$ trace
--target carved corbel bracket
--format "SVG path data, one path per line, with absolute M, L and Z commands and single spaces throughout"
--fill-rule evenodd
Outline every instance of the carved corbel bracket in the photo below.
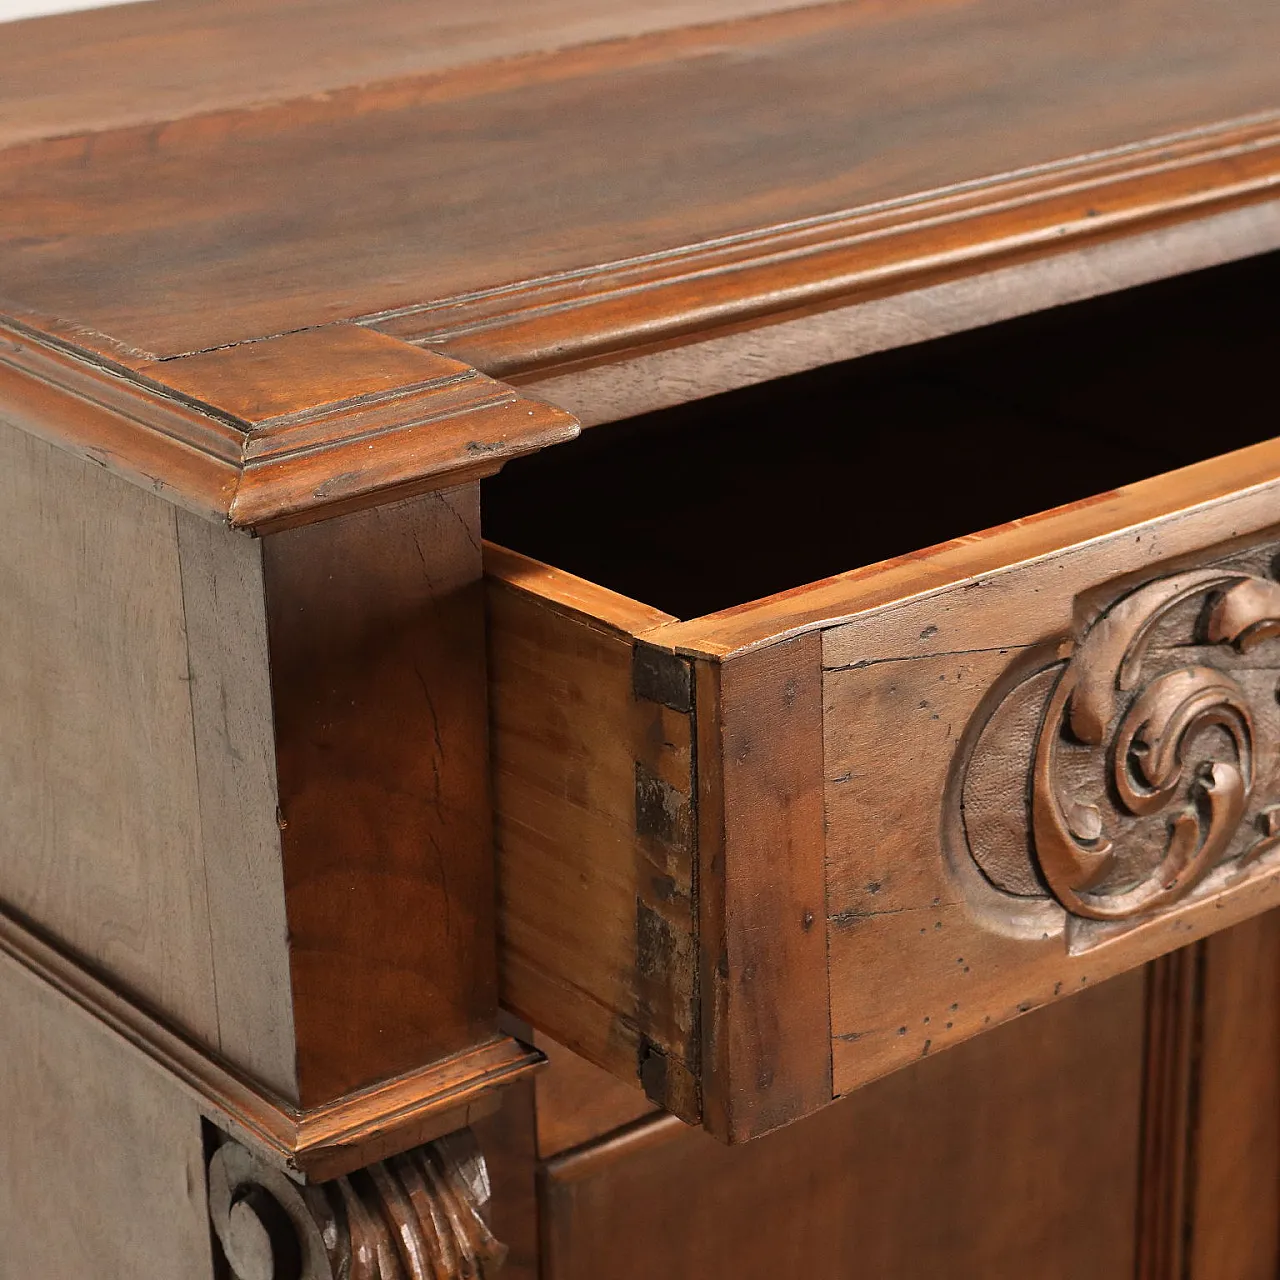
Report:
M 229 1140 L 217 1148 L 209 1162 L 208 1179 L 211 1221 L 235 1280 L 481 1280 L 497 1274 L 508 1251 L 491 1233 L 483 1213 L 491 1195 L 485 1160 L 471 1131 L 463 1130 L 334 1180 L 309 1186 L 299 1184 L 237 1143 Z
M 1016 899 L 1053 898 L 1070 916 L 1097 922 L 1144 918 L 1223 878 L 1240 876 L 1280 844 L 1280 705 L 1280 643 L 1280 583 L 1250 565 L 1209 567 L 1159 577 L 1123 594 L 1070 636 L 1019 660 L 1000 697 L 989 700 L 969 734 L 960 809 L 969 854 L 994 888 Z

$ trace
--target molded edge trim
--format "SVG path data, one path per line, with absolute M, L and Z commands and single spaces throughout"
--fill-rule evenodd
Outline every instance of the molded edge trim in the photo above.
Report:
M 173 1079 L 191 1096 L 207 1119 L 300 1181 L 325 1181 L 463 1127 L 496 1106 L 499 1091 L 544 1065 L 543 1053 L 503 1035 L 416 1070 L 315 1108 L 297 1109 L 221 1061 L 95 975 L 7 909 L 0 906 L 0 957 L 57 991 Z
M 580 427 L 571 414 L 513 389 L 457 361 L 357 329 L 375 344 L 374 352 L 351 352 L 352 325 L 334 325 L 191 358 L 192 365 L 219 356 L 217 381 L 181 360 L 152 362 L 141 372 L 111 363 L 16 319 L 0 315 L 0 416 L 17 427 L 79 455 L 199 515 L 255 532 L 266 532 L 481 478 L 497 471 L 508 460 L 575 437 Z M 255 395 L 266 404 L 291 402 L 294 380 L 315 381 L 317 367 L 330 374 L 302 409 L 257 417 L 245 412 Z M 376 391 L 366 390 L 371 364 L 385 360 L 391 370 Z M 264 374 L 262 354 L 277 343 L 288 353 Z M 355 395 L 340 391 L 344 360 L 349 366 Z M 208 398 L 193 393 L 204 381 L 214 386 Z M 244 366 L 244 387 L 236 385 L 239 365 Z
M 846 305 L 852 300 L 908 293 L 945 280 L 987 272 L 1012 260 L 1052 256 L 1080 242 L 1133 235 L 1168 223 L 1203 218 L 1223 209 L 1273 197 L 1280 188 L 1280 113 L 1268 112 L 863 206 L 650 254 L 363 316 L 357 323 L 467 361 L 497 376 L 525 380 L 555 376 L 747 326 L 766 324 L 800 312 Z

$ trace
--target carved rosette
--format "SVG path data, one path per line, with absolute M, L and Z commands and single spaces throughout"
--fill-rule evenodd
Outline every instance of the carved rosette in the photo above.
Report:
M 1280 843 L 1280 810 L 1272 804 L 1280 744 L 1277 692 L 1280 646 L 1268 644 L 1280 634 L 1280 584 L 1261 573 L 1208 567 L 1156 579 L 1120 597 L 1084 629 L 1076 642 L 1055 646 L 1067 659 L 1026 668 L 974 734 L 961 801 L 968 850 L 993 886 L 1029 898 L 1048 892 L 1071 915 L 1104 922 L 1129 919 L 1172 905 L 1225 864 L 1241 872 Z M 1025 805 L 1025 823 L 997 817 Z
M 236 1280 L 480 1280 L 496 1274 L 508 1251 L 492 1234 L 481 1212 L 491 1197 L 487 1169 L 477 1143 L 469 1131 L 462 1131 L 326 1183 L 303 1187 L 232 1140 L 216 1149 L 208 1169 L 210 1208 L 213 1227 Z

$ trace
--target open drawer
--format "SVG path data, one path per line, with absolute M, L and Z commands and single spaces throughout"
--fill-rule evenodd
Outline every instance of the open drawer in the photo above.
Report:
M 1280 441 L 1272 441 L 1279 262 L 1262 259 L 618 424 L 509 467 L 484 490 L 490 612 L 492 740 L 500 865 L 503 1002 L 520 1016 L 728 1141 L 745 1140 L 804 1114 L 873 1078 L 1280 902 Z

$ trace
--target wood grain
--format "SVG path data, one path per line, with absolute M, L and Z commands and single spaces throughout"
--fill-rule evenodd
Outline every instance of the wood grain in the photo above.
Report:
M 6 546 L 7 705 L 5 843 L 23 855 L 6 860 L 4 900 L 164 1017 L 283 1097 L 315 1106 L 490 1038 L 494 1013 L 493 889 L 484 743 L 483 617 L 474 491 L 423 499 L 258 543 L 215 527 L 50 446 L 5 428 Z M 367 869 L 363 907 L 351 889 L 363 853 Z M 385 734 L 393 712 L 401 730 Z
M 590 361 L 515 378 L 520 387 L 569 411 L 586 427 L 611 423 L 864 356 L 927 341 L 1191 272 L 1268 253 L 1280 248 L 1280 202 L 1266 201 L 1148 230 L 1081 242 L 1049 257 L 1030 254 L 1000 267 L 990 263 L 981 273 L 916 285 L 908 292 L 869 296 L 792 315 L 771 315 L 687 342 L 630 351 L 625 360 Z
M 187 676 L 198 787 L 202 858 L 218 1022 L 218 1051 L 280 1096 L 297 1101 L 297 1072 L 293 998 L 287 965 L 288 931 L 281 854 L 271 680 L 261 542 L 182 511 L 175 512 L 189 672 Z
M 1185 908 L 1115 937 L 1065 921 L 1030 860 L 1017 780 L 1002 789 L 980 779 L 979 738 L 1026 772 L 1039 730 L 1040 702 L 988 735 L 986 719 L 1017 679 L 1057 666 L 1124 593 L 1190 570 L 1268 585 L 1279 456 L 1268 441 L 1179 469 L 1175 463 L 1248 438 L 1268 395 L 1248 345 L 1270 332 L 1263 301 L 1274 264 L 1262 261 L 909 352 L 589 433 L 558 452 L 519 462 L 485 485 L 488 529 L 561 567 L 557 572 L 507 553 L 490 557 L 490 578 L 515 586 L 552 633 L 563 618 L 671 653 L 692 657 L 696 673 L 703 1124 L 732 1136 L 722 1105 L 743 1104 L 752 1064 L 788 1054 L 807 1091 L 799 1112 L 823 1105 L 825 967 L 787 961 L 785 912 L 804 898 L 827 901 L 834 1092 L 842 1092 L 1262 909 L 1278 900 L 1269 863 L 1250 884 L 1220 867 Z M 756 913 L 778 906 L 768 958 L 783 975 L 731 1038 L 727 993 L 755 973 L 754 955 L 729 956 L 735 893 Z M 773 663 L 780 684 L 807 689 L 805 644 L 822 643 L 822 704 L 786 746 L 766 715 L 769 689 L 731 689 L 734 673 Z M 1269 776 L 1274 724 L 1267 653 L 1204 643 L 1193 660 L 1252 689 L 1259 779 Z M 717 864 L 717 843 L 778 848 L 812 796 L 821 769 L 826 798 L 795 849 L 825 849 L 825 872 L 797 857 Z M 749 740 L 773 741 L 780 758 L 762 767 L 764 802 L 734 794 L 729 740 L 734 720 Z M 964 825 L 983 815 L 1009 848 L 1020 842 L 1022 880 L 977 857 Z M 1196 622 L 1187 605 L 1151 657 L 1170 672 L 1188 663 Z M 954 534 L 950 541 L 808 584 L 813 569 Z M 1172 895 L 1131 840 L 1113 870 L 1117 886 L 1132 872 Z M 1026 475 L 1018 452 L 1031 433 L 1063 457 Z M 654 609 L 619 599 L 610 586 L 687 616 L 635 632 Z M 983 533 L 962 533 L 1016 501 L 1034 513 Z M 1233 856 L 1252 844 L 1259 812 L 1249 809 L 1232 829 Z M 583 1055 L 614 1069 L 595 1041 L 605 1021 L 570 1038 Z M 602 847 L 565 828 L 556 837 L 567 861 Z M 1167 384 L 1169 361 L 1180 353 L 1201 363 L 1173 392 Z M 916 460 L 909 503 L 891 483 L 908 452 Z M 1144 827 L 1148 854 L 1168 843 L 1162 814 Z M 1167 462 L 1166 474 L 1099 492 L 1114 476 L 1142 475 Z M 509 795 L 503 821 L 523 822 L 524 797 Z M 789 426 L 788 471 L 777 458 L 779 423 Z M 757 600 L 751 590 L 789 580 L 801 584 Z M 1218 407 L 1226 416 L 1212 440 L 1200 427 Z M 594 1011 L 584 1004 L 565 1023 L 592 1024 Z M 1230 744 L 1215 744 L 1205 757 L 1228 761 Z M 741 601 L 700 617 L 700 604 Z M 568 971 L 547 945 L 544 964 Z
M 237 0 L 215 6 L 168 0 L 142 10 L 107 8 L 6 27 L 7 74 L 0 81 L 0 147 L 43 138 L 163 122 L 235 107 L 324 94 L 347 87 L 417 76 L 435 78 L 471 64 L 632 37 L 650 30 L 734 18 L 756 11 L 798 7 L 795 0 L 657 0 L 642 7 L 616 5 L 607 0 L 555 0 L 532 9 L 509 0 L 462 12 L 442 0 L 373 0 L 357 10 L 334 0 Z M 127 58 L 130 75 L 127 85 L 95 74 L 104 63 Z M 188 74 L 173 76 L 175 63 Z
M 730 1140 L 761 1133 L 871 1079 L 1280 902 L 1280 887 L 1270 872 L 1217 879 L 1177 908 L 1138 922 L 1119 939 L 1070 926 L 1035 880 L 1019 900 L 997 893 L 970 861 L 955 814 L 958 781 L 986 707 L 1024 648 L 1054 638 L 1039 629 L 1049 618 L 1107 605 L 1095 592 L 1091 606 L 1058 596 L 1074 583 L 1059 561 L 1028 563 L 1021 584 L 1012 570 L 996 613 L 963 582 L 950 602 L 931 597 L 825 630 L 819 706 L 815 632 L 721 660 L 696 663 L 699 856 L 696 947 L 700 965 L 702 1122 Z M 623 938 L 634 884 L 628 833 L 617 846 L 561 823 L 543 851 L 526 839 L 504 843 L 504 920 L 522 920 L 550 902 L 540 932 L 508 933 L 508 973 L 539 969 L 547 986 L 539 1005 L 513 1003 L 593 1060 L 624 1077 L 632 1074 L 630 1052 L 618 1054 L 611 1012 L 641 973 L 627 948 L 608 953 L 599 939 L 583 943 L 571 959 L 562 944 L 566 920 L 585 938 L 603 913 L 547 896 L 546 858 L 594 879 L 617 877 L 610 894 Z M 576 583 L 571 606 L 556 601 L 554 576 L 526 567 L 518 590 L 504 576 L 521 573 L 519 556 L 509 553 L 489 558 L 495 600 L 520 599 L 515 615 L 504 604 L 490 614 L 496 653 L 540 637 L 522 661 L 504 663 L 505 699 L 528 701 L 527 732 L 548 745 L 533 756 L 540 776 L 592 753 L 545 739 L 545 727 L 590 689 L 614 688 L 613 705 L 592 713 L 593 734 L 628 724 L 625 674 L 631 637 L 599 619 L 594 629 L 583 617 L 590 591 Z M 1113 580 L 1108 600 L 1150 577 L 1150 545 L 1119 534 L 1089 547 L 1093 564 L 1141 576 Z M 1248 551 L 1242 541 L 1168 562 L 1167 572 L 1210 563 L 1265 565 L 1269 540 Z M 595 651 L 613 646 L 612 676 L 590 661 L 573 681 L 547 682 L 545 655 Z M 544 820 L 530 796 L 499 785 L 498 811 L 503 832 Z M 626 762 L 621 755 L 612 812 L 615 831 L 626 832 Z M 601 1009 L 564 993 L 603 981 L 612 994 Z M 784 734 L 769 708 L 790 692 L 797 730 Z M 827 934 L 802 927 L 826 902 Z M 601 593 L 600 607 L 627 616 L 614 596 Z M 955 629 L 973 628 L 966 647 L 953 648 Z M 775 1080 L 785 1092 L 775 1113 L 768 1096 Z M 545 791 L 563 797 L 568 773 Z M 826 1076 L 829 1025 L 834 1077 Z
M 1067 922 L 1050 899 L 999 894 L 970 863 L 955 825 L 954 780 L 967 751 L 965 729 L 982 699 L 1016 658 L 997 643 L 986 647 L 829 667 L 826 678 L 828 871 L 832 1013 L 837 1093 L 965 1037 L 1272 906 L 1277 899 L 1274 877 L 1225 882 L 1170 913 L 1158 914 L 1099 946 Z M 912 780 L 911 787 L 887 785 L 894 773 Z M 1007 606 L 994 615 L 1007 624 L 1015 615 Z M 1052 600 L 1040 600 L 1032 608 L 1048 611 Z
M 1148 970 L 1147 1073 L 1143 1106 L 1143 1168 L 1137 1236 L 1140 1280 L 1201 1280 L 1229 1276 L 1246 1280 L 1274 1276 L 1280 1251 L 1275 1206 L 1280 1189 L 1280 1094 L 1274 1068 L 1280 1048 L 1280 1023 L 1274 998 L 1280 929 L 1273 911 L 1156 961 Z
M 640 346 L 645 352 L 696 333 L 698 339 L 810 309 L 912 291 L 1071 245 L 1129 233 L 1274 197 L 1278 183 L 1275 120 L 1241 121 L 1107 154 L 1038 166 L 897 201 L 877 201 L 868 208 L 716 240 L 594 270 L 587 289 L 580 280 L 538 280 L 464 300 L 370 318 L 384 332 L 455 353 L 501 375 L 524 374 L 599 360 Z M 644 300 L 649 322 L 642 331 L 637 323 L 637 293 Z M 1153 203 L 1161 207 L 1161 222 L 1152 219 Z
M 274 534 L 263 548 L 273 685 L 281 834 L 301 1103 L 313 1106 L 487 1038 L 496 1014 L 492 840 L 486 748 L 483 602 L 476 489 L 465 487 Z
M 235 494 L 225 513 L 230 524 L 264 531 L 424 490 L 441 488 L 492 473 L 508 459 L 571 438 L 578 428 L 567 414 L 491 380 L 461 362 L 418 349 L 353 325 L 336 325 L 168 362 L 151 373 L 166 387 L 244 425 L 244 441 Z
M 487 553 L 494 796 L 497 832 L 502 1000 L 506 1007 L 624 1079 L 641 1082 L 654 1099 L 692 1120 L 698 1119 L 697 1077 L 699 1025 L 693 831 L 693 731 L 690 714 L 636 696 L 633 678 L 634 641 L 609 622 L 610 594 L 597 597 L 602 616 L 590 625 L 579 619 L 584 593 L 574 590 L 564 602 L 556 591 L 566 583 L 495 549 Z M 549 603 L 532 592 L 535 583 L 551 591 Z M 497 576 L 502 564 L 515 569 L 516 580 Z
M 472 1128 L 487 1158 L 493 1190 L 490 1218 L 494 1232 L 510 1249 L 502 1272 L 506 1280 L 538 1280 L 537 1143 L 534 1093 L 537 1081 L 547 1074 L 543 1070 L 535 1079 L 518 1081 L 503 1091 L 500 1105 L 493 1113 L 478 1120 Z
M 79 1009 L 129 1049 L 135 1061 L 150 1061 L 194 1101 L 199 1113 L 282 1168 L 322 1181 L 467 1125 L 493 1108 L 497 1091 L 540 1067 L 543 1055 L 507 1037 L 493 1037 L 458 1054 L 444 1057 L 421 1069 L 306 1111 L 265 1090 L 102 980 L 7 912 L 0 911 L 0 958 L 6 970 L 17 969 L 39 980 L 45 989 Z
M 1199 1126 L 1199 1095 L 1204 1006 L 1204 965 L 1206 942 L 1200 942 L 1163 956 L 1147 966 L 1145 1075 L 1142 1108 L 1142 1157 L 1136 1238 L 1138 1280 L 1178 1280 L 1190 1274 L 1187 1254 L 1189 1217 L 1196 1197 L 1196 1174 L 1193 1151 Z
M 1280 1007 L 1275 996 L 1280 963 L 1280 918 L 1273 912 L 1206 939 L 1198 1068 L 1199 1080 L 1196 1122 L 1190 1134 L 1195 1171 L 1194 1196 L 1186 1223 L 1190 1274 L 1193 1280 L 1222 1276 L 1251 1280 L 1273 1276 L 1280 1262 L 1280 1227 L 1275 1208 L 1280 1192 L 1280 1078 L 1275 1065 L 1280 1059 Z
M 543 1035 L 536 1035 L 534 1044 L 547 1055 L 548 1066 L 536 1076 L 534 1083 L 538 1156 L 544 1160 L 595 1139 L 655 1111 L 654 1105 L 632 1087 Z
M 0 422 L 0 500 L 4 529 L 0 556 L 0 695 L 5 721 L 0 743 L 0 841 L 7 853 L 0 862 L 0 895 L 9 906 L 58 936 L 84 960 L 154 1006 L 195 1037 L 216 1049 L 220 1039 L 209 903 L 205 874 L 176 512 L 168 503 Z
M 66 342 L 40 337 L 30 326 L 0 318 L 0 391 L 8 420 L 209 518 L 261 533 L 489 475 L 507 459 L 570 438 L 578 431 L 570 415 L 484 377 L 469 367 L 351 325 L 338 325 L 157 366 L 145 377 Z M 128 358 L 128 350 L 111 349 L 110 356 Z
M 827 1103 L 832 1095 L 829 1050 L 830 1022 L 826 940 L 822 924 L 826 895 L 822 762 L 823 705 L 820 639 L 804 636 L 712 670 L 698 669 L 699 899 L 703 1002 L 703 1089 L 706 1127 L 729 1142 L 761 1135 Z
M 1067 505 L 1084 522 L 1094 509 L 1124 511 L 1109 502 L 1126 486 L 1266 439 L 1267 359 L 1275 328 L 1267 299 L 1280 283 L 1280 259 L 1272 256 L 1008 322 L 993 331 L 963 334 L 757 386 L 595 431 L 552 451 L 514 462 L 484 484 L 488 537 L 688 620 L 670 634 L 696 653 L 700 634 L 715 653 L 739 631 L 744 646 L 804 625 L 806 603 L 813 602 L 812 624 L 839 621 L 839 591 L 877 581 L 935 589 L 934 565 L 949 553 L 969 552 L 971 571 L 981 572 L 980 549 L 1008 521 L 1030 543 L 1037 527 L 1054 528 Z M 1054 466 L 1026 467 L 1029 440 Z M 910 503 L 895 481 L 910 456 Z M 1012 529 L 1001 529 L 1007 554 L 1019 555 Z M 687 484 L 670 483 L 676 457 Z M 819 619 L 823 599 L 834 607 L 829 619 Z M 1055 549 L 1043 542 L 1031 555 Z
M 747 1280 L 784 1275 L 862 1274 L 893 1280 L 943 1274 L 960 1278 L 1122 1276 L 1132 1274 L 1142 1060 L 1143 979 L 1135 973 L 935 1059 L 917 1064 L 815 1116 L 745 1146 L 728 1149 L 670 1119 L 646 1120 L 613 1138 L 549 1162 L 543 1179 L 543 1275 L 549 1280 L 579 1280 L 606 1275 L 621 1280 L 658 1275 L 734 1275 Z
M 488 815 L 482 595 L 475 490 L 420 499 L 260 541 L 217 527 L 37 439 L 3 427 L 6 520 L 13 524 L 3 560 L 7 730 L 0 749 L 6 785 L 4 903 L 138 1003 L 273 1096 L 310 1110 L 491 1041 L 496 1008 L 492 849 Z
M 200 1111 L 172 1077 L 135 1057 L 126 1046 L 39 980 L 6 958 L 0 958 L 0 1017 L 6 1030 L 0 1067 L 0 1278 L 22 1280 L 32 1276 L 126 1276 L 134 1280 L 211 1280 L 214 1274 L 205 1196 Z
M 1264 194 L 1276 177 L 1265 117 L 1277 108 L 1267 51 L 1276 43 L 1274 7 L 1256 0 L 1223 10 L 1202 0 L 1167 0 L 1118 16 L 1099 0 L 1060 11 L 1022 0 L 917 6 L 830 5 L 644 37 L 514 68 L 500 60 L 443 86 L 226 112 L 158 130 L 150 124 L 9 151 L 0 183 L 4 291 L 31 314 L 59 318 L 140 352 L 171 356 L 366 315 L 438 346 L 446 324 L 428 310 L 456 298 L 467 303 L 457 340 L 483 369 L 543 367 L 586 352 L 613 351 L 887 284 L 887 274 L 960 258 L 975 261 L 1033 245 L 1043 254 L 1119 223 L 1132 229 Z M 859 261 L 857 233 L 924 196 L 919 224 Z M 558 276 L 547 304 L 510 292 L 511 341 L 489 319 L 497 289 Z M 616 265 L 655 255 L 664 260 L 639 291 L 615 293 Z M 728 272 L 683 283 L 710 255 L 744 255 Z M 1078 169 L 1054 167 L 1075 156 L 1118 177 L 1096 190 Z M 830 232 L 833 259 L 821 262 L 808 241 Z M 561 306 L 565 286 L 594 300 L 589 308 Z M 967 203 L 982 213 L 955 221 L 949 213 Z M 1044 199 L 1025 200 L 1025 184 L 1040 185 Z

